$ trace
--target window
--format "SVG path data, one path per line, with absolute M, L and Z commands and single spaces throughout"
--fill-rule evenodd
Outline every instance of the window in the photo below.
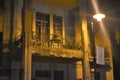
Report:
M 5 77 L 9 76 L 9 71 L 11 70 L 5 69 L 0 69 L 0 76 L 7 76 Z
M 4 9 L 4 8 L 5 2 L 4 4 L 5 1 L 4 0 L 0 0 L 0 9 Z
M 50 71 L 38 71 L 38 69 L 35 73 L 35 76 L 38 77 L 42 77 L 45 78 L 43 77 L 48 78 L 52 75 L 50 75 Z
M 68 24 L 66 28 L 65 27 L 66 32 L 65 36 L 66 35 L 69 41 L 70 39 L 72 42 L 76 40 L 74 39 L 78 36 L 76 36 L 77 34 L 76 30 L 77 32 L 76 28 L 77 30 L 79 26 L 80 27 L 81 24 L 79 23 L 81 22 L 79 18 L 80 18 L 79 11 L 80 13 L 79 9 L 80 11 L 79 7 L 77 7 L 73 9 L 68 12 L 67 21 L 68 19 Z M 81 31 L 80 29 L 79 32 Z
M 47 41 L 48 40 L 50 35 L 49 36 L 50 32 L 49 27 L 50 29 L 49 22 L 49 18 L 50 20 L 49 15 L 50 14 L 39 13 L 41 12 L 36 12 L 36 30 L 37 40 L 42 41 Z
M 59 16 L 54 15 L 53 18 L 54 30 L 54 34 L 58 36 L 57 37 L 61 39 L 62 37 L 62 18 L 63 17 Z

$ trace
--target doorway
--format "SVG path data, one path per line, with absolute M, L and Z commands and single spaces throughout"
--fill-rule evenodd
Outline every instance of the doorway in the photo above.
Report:
M 54 71 L 54 80 L 64 80 L 64 72 L 62 71 Z

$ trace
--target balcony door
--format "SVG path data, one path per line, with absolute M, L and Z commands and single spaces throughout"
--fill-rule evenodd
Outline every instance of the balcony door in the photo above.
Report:
M 49 18 L 50 20 L 49 15 L 50 14 L 39 13 L 41 12 L 36 12 L 36 30 L 37 40 L 41 42 L 44 42 L 48 40 L 50 35 L 50 31 L 49 28 L 50 30 L 49 22 Z

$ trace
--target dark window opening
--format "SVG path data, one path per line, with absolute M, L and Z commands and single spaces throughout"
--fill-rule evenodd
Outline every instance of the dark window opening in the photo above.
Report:
M 54 80 L 64 80 L 64 72 L 62 71 L 54 71 Z
M 4 9 L 4 4 L 5 0 L 0 0 L 0 9 Z
M 38 71 L 38 69 L 35 73 L 35 76 L 38 77 L 43 77 L 48 78 L 52 75 L 50 75 L 50 71 Z

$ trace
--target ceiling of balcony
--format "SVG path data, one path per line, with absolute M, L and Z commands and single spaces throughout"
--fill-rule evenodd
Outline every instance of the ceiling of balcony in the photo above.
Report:
M 49 5 L 50 6 L 57 8 L 65 8 L 63 9 L 68 8 L 69 8 L 73 7 L 77 5 L 79 0 L 33 0 L 33 1 L 38 3 L 38 2 Z

